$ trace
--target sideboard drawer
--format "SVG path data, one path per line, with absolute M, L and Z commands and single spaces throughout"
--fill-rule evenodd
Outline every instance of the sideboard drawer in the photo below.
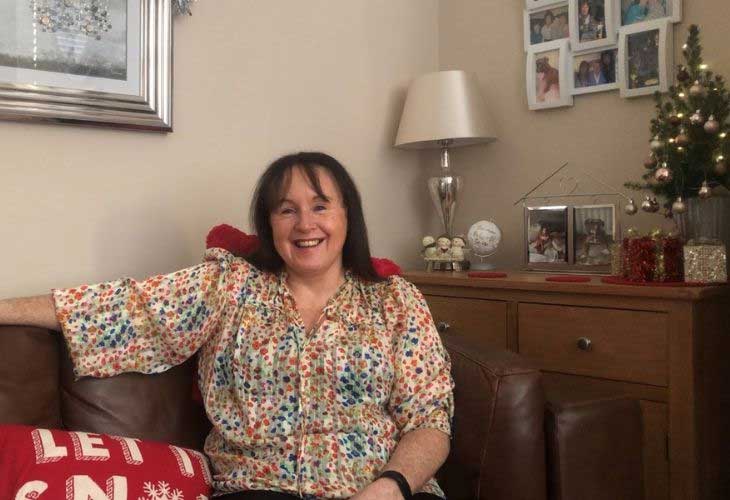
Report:
M 519 352 L 538 361 L 544 370 L 662 386 L 668 386 L 667 318 L 664 313 L 615 309 L 578 307 L 528 303 L 520 303 L 518 307 L 518 320 Z
M 434 320 L 442 335 L 448 336 L 452 332 L 478 337 L 487 346 L 504 349 L 508 348 L 507 339 L 507 302 L 478 299 L 446 297 L 427 295 L 425 297 Z

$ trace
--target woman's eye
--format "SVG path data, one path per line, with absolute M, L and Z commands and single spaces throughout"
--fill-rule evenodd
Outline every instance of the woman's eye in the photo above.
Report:
M 316 205 L 314 208 L 315 211 L 321 211 L 326 210 L 327 207 L 323 205 Z
M 281 214 L 290 214 L 294 213 L 294 210 L 291 208 L 282 208 L 280 211 Z

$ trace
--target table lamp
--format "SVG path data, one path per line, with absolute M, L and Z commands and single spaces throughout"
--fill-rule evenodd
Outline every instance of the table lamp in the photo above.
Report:
M 441 148 L 441 170 L 439 176 L 429 178 L 428 184 L 433 202 L 442 220 L 445 234 L 449 237 L 453 236 L 452 227 L 458 192 L 462 184 L 461 176 L 454 175 L 450 165 L 449 148 L 491 142 L 496 140 L 491 119 L 487 113 L 485 103 L 481 95 L 476 75 L 462 71 L 453 70 L 429 73 L 416 78 L 409 87 L 395 142 L 396 147 L 411 149 Z

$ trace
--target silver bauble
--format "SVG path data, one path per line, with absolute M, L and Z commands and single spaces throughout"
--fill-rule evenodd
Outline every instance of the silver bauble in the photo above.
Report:
M 674 214 L 680 214 L 685 213 L 687 209 L 686 205 L 681 196 L 679 196 L 674 202 L 672 205 L 671 209 Z
M 624 207 L 624 210 L 626 214 L 630 215 L 634 215 L 637 213 L 638 209 L 633 199 L 634 198 L 630 198 L 628 202 Z
M 698 193 L 699 197 L 703 199 L 707 199 L 711 197 L 712 193 L 709 185 L 707 181 L 703 181 Z
M 715 164 L 713 169 L 716 174 L 720 176 L 725 175 L 727 172 L 727 164 L 725 160 L 724 159 L 722 160 L 718 160 Z
M 710 116 L 707 121 L 704 125 L 704 129 L 707 133 L 712 134 L 716 134 L 719 130 L 720 126 L 719 122 L 715 119 L 714 115 L 710 115 Z
M 659 205 L 655 197 L 646 196 L 644 200 L 641 205 L 642 210 L 649 213 L 656 213 L 659 209 Z
M 704 119 L 704 118 L 700 110 L 698 109 L 695 113 L 690 116 L 690 120 L 691 124 L 695 125 L 699 125 L 703 123 Z
M 699 81 L 695 81 L 695 83 L 691 86 L 689 90 L 689 94 L 694 97 L 702 96 L 705 90 L 703 86 Z
M 650 143 L 650 147 L 652 151 L 657 152 L 661 151 L 664 147 L 664 142 L 659 139 L 659 136 L 655 136 L 653 140 Z
M 657 181 L 661 183 L 669 182 L 672 178 L 672 173 L 671 171 L 664 162 L 663 165 L 655 171 L 654 176 Z

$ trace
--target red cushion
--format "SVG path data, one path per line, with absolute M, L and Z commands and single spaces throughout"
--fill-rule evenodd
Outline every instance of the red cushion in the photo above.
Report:
M 2 425 L 0 429 L 0 499 L 58 499 L 81 500 L 95 499 L 174 500 L 207 500 L 211 495 L 211 478 L 206 459 L 200 452 L 161 443 L 90 433 L 40 429 L 26 426 Z
M 234 227 L 227 224 L 222 224 L 214 227 L 210 230 L 206 238 L 206 248 L 222 248 L 239 257 L 244 257 L 250 254 L 258 248 L 259 242 L 257 235 L 250 235 Z M 380 277 L 385 278 L 392 275 L 398 275 L 402 274 L 401 268 L 391 260 L 383 258 L 370 258 L 376 272 Z

